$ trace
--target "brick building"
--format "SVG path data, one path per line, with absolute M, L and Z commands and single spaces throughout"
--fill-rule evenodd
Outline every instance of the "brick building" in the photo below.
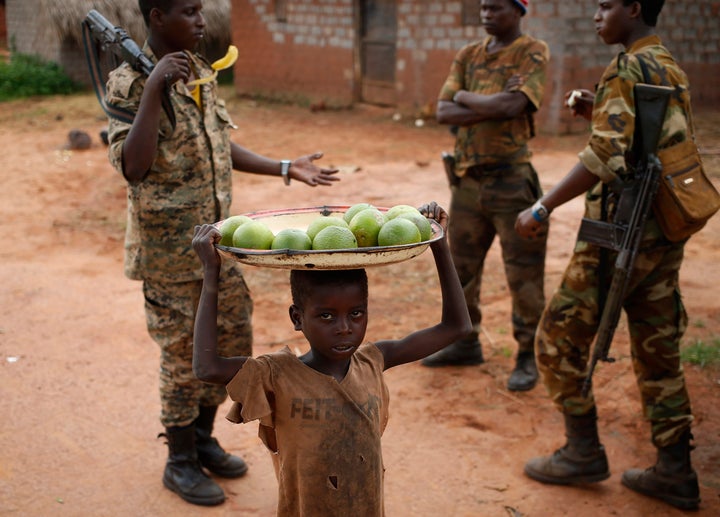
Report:
M 5 10 L 5 0 L 0 0 L 0 48 L 5 49 L 7 46 L 7 32 Z
M 478 23 L 478 0 L 231 0 L 232 39 L 241 51 L 235 70 L 235 88 L 238 93 L 283 98 L 311 103 L 323 102 L 331 106 L 347 106 L 358 101 L 389 105 L 409 113 L 430 112 L 455 53 L 463 45 L 486 36 Z M 571 119 L 562 107 L 564 91 L 576 87 L 592 88 L 607 63 L 621 49 L 606 47 L 595 34 L 592 17 L 597 7 L 596 0 L 531 0 L 528 14 L 523 21 L 524 31 L 547 42 L 552 53 L 545 102 L 538 116 L 538 128 L 545 133 L 561 133 L 587 127 L 583 122 Z M 659 24 L 658 33 L 690 76 L 695 109 L 720 106 L 720 2 L 708 0 L 687 1 L 667 0 Z

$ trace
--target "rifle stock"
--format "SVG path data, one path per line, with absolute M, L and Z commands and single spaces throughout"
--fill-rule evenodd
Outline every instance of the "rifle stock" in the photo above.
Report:
M 598 361 L 613 362 L 613 358 L 609 357 L 610 346 L 619 320 L 624 300 L 627 293 L 630 278 L 642 239 L 647 219 L 652 208 L 652 202 L 657 190 L 662 166 L 656 154 L 669 98 L 675 89 L 668 87 L 639 83 L 635 87 L 636 123 L 639 140 L 636 144 L 640 159 L 632 186 L 624 190 L 622 196 L 629 195 L 634 200 L 632 212 L 626 224 L 621 221 L 622 239 L 619 248 L 608 242 L 606 247 L 616 249 L 618 253 L 614 266 L 611 284 L 603 309 L 588 371 L 582 387 L 582 396 L 587 397 L 592 384 L 592 376 Z
M 126 61 L 136 70 L 148 75 L 152 72 L 154 65 L 145 55 L 137 44 L 130 38 L 125 30 L 118 26 L 114 26 L 103 16 L 97 10 L 92 9 L 87 14 L 84 22 L 90 30 L 95 40 L 99 42 L 103 50 L 109 51 L 122 60 Z
M 135 114 L 127 110 L 108 104 L 105 99 L 105 85 L 99 65 L 98 52 L 93 40 L 97 42 L 102 50 L 113 54 L 122 61 L 126 61 L 135 70 L 149 76 L 155 67 L 152 61 L 143 53 L 141 48 L 130 38 L 125 30 L 112 24 L 101 14 L 96 9 L 90 9 L 82 23 L 83 33 L 83 41 L 88 65 L 96 96 L 101 106 L 107 115 L 127 123 L 133 123 Z M 168 89 L 166 88 L 161 100 L 163 108 L 174 128 L 176 122 L 174 111 L 170 102 Z

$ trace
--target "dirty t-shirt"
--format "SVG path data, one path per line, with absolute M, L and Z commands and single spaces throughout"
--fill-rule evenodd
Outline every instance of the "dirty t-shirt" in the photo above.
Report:
M 526 111 L 511 119 L 487 120 L 468 126 L 459 127 L 455 145 L 456 173 L 460 176 L 464 175 L 467 168 L 476 165 L 493 166 L 528 162 L 531 156 L 526 143 L 533 135 L 532 113 L 540 107 L 544 93 L 547 63 L 550 55 L 547 43 L 523 34 L 506 47 L 496 52 L 487 52 L 491 38 L 465 46 L 457 53 L 451 66 L 450 72 L 439 94 L 439 100 L 450 101 L 459 90 L 488 95 L 503 92 L 509 79 L 515 75 L 521 75 L 525 81 L 519 89 L 528 99 L 529 105 Z
M 303 364 L 287 347 L 278 352 L 249 359 L 227 386 L 228 395 L 235 402 L 227 418 L 236 423 L 259 420 L 259 436 L 272 453 L 279 486 L 278 516 L 356 516 L 371 517 L 384 515 L 383 492 L 384 471 L 381 448 L 381 437 L 388 420 L 389 393 L 383 378 L 384 357 L 374 344 L 365 344 L 353 355 L 346 377 L 340 382 Z

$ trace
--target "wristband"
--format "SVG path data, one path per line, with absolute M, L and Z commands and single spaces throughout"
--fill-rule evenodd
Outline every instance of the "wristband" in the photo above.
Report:
M 542 204 L 539 199 L 532 207 L 532 215 L 534 219 L 538 222 L 543 222 L 547 220 L 550 214 L 546 207 Z
M 291 164 L 291 160 L 281 160 L 281 175 L 283 179 L 285 185 L 290 185 L 289 169 Z

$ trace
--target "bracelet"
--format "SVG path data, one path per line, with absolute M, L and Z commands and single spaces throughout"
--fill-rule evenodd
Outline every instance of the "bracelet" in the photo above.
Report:
M 285 185 L 290 185 L 290 181 L 289 170 L 291 164 L 291 160 L 281 160 L 281 175 L 283 179 Z
M 548 219 L 550 214 L 547 208 L 542 204 L 539 199 L 532 207 L 532 215 L 534 219 L 538 222 L 543 222 Z

